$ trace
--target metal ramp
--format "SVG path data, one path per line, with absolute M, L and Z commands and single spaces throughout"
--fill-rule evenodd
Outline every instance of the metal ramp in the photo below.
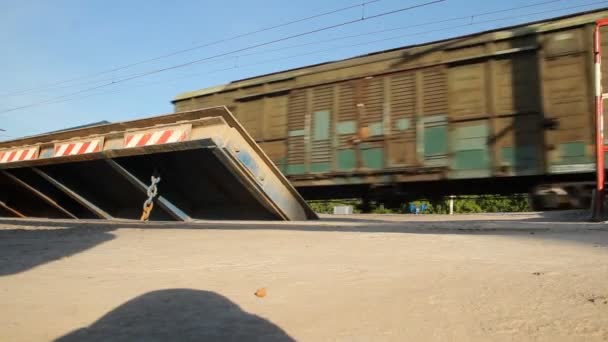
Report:
M 0 143 L 0 216 L 87 219 L 140 219 L 152 176 L 159 176 L 158 191 L 149 220 L 229 219 L 234 220 L 296 220 L 317 219 L 316 215 L 229 111 L 223 106 L 131 121 L 63 131 Z

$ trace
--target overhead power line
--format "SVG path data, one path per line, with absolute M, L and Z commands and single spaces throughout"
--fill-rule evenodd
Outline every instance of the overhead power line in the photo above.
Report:
M 602 4 L 608 4 L 608 1 L 604 0 L 576 6 L 571 6 L 506 17 L 470 22 L 453 26 L 423 31 L 359 43 L 333 47 L 314 51 L 276 58 L 270 59 L 264 61 L 237 66 L 243 68 L 277 62 L 283 60 L 326 52 L 331 52 L 340 49 L 369 45 L 386 41 L 405 38 L 405 37 L 422 36 L 431 33 L 456 29 L 457 28 L 468 27 L 501 21 L 517 19 L 539 15 L 564 11 Z M 218 69 L 201 73 L 192 74 L 170 79 L 144 83 L 133 86 L 128 89 L 121 89 L 89 94 L 83 96 L 60 100 L 49 103 L 51 104 L 75 100 L 79 100 L 94 96 L 107 94 L 118 93 L 133 89 L 152 85 L 161 84 L 178 80 L 216 73 L 224 71 L 233 70 L 238 67 L 233 66 L 231 67 Z M 501 13 L 517 10 L 522 7 L 507 9 L 492 12 L 492 14 Z M 367 35 L 378 33 L 379 31 L 364 33 Z M 477 17 L 486 16 L 486 12 L 475 16 Z M 470 15 L 465 17 L 460 17 L 460 20 L 469 19 Z M 439 22 L 445 22 L 453 19 L 439 20 Z M 362 34 L 354 35 L 347 37 L 357 37 Z M 391 31 L 396 29 L 390 29 L 382 31 Z M 422 24 L 410 26 L 416 27 Z
M 301 18 L 291 21 L 240 34 L 187 48 L 170 52 L 165 54 L 120 66 L 110 69 L 86 75 L 51 83 L 44 86 L 31 88 L 23 90 L 19 90 L 0 95 L 0 97 L 12 95 L 18 95 L 31 92 L 37 90 L 45 90 L 50 87 L 67 83 L 87 78 L 90 78 L 111 73 L 144 64 L 178 55 L 227 42 L 261 33 L 307 21 L 358 8 L 364 9 L 366 5 L 376 3 L 383 0 L 369 0 L 363 2 L 310 16 Z
M 266 50 L 231 56 L 225 56 L 205 61 L 208 62 L 224 61 L 231 59 L 238 59 L 249 56 L 306 46 L 352 38 L 393 31 L 396 31 L 432 25 L 441 23 L 478 18 L 489 15 L 501 13 L 546 5 L 566 1 L 564 0 L 550 0 L 529 4 L 524 6 L 514 7 L 487 12 L 438 20 L 431 21 L 419 24 L 410 25 L 376 31 L 334 38 L 325 40 L 293 45 L 274 49 Z M 79 87 L 113 81 L 118 77 L 115 76 L 92 80 L 55 87 L 49 87 L 37 89 L 39 91 L 58 90 Z M 328 12 L 315 16 L 297 20 L 289 23 L 299 22 L 316 17 L 342 10 L 342 8 L 334 11 Z M 127 75 L 117 76 L 123 78 L 139 75 L 140 73 L 125 74 Z M 376 1 L 369 1 L 362 4 L 363 5 L 375 2 Z M 362 5 L 354 5 L 347 8 L 351 8 Z M 11 95 L 0 95 L 0 98 Z M 34 92 L 21 93 L 18 95 Z
M 121 77 L 126 77 L 135 76 L 141 74 L 141 72 L 132 73 L 127 74 L 119 76 L 115 76 L 85 81 L 64 85 L 56 86 L 45 88 L 41 88 L 26 92 L 21 93 L 9 94 L 0 95 L 0 98 L 3 98 L 12 96 L 25 95 L 39 92 L 60 90 L 78 87 L 82 87 L 88 85 L 97 84 L 105 82 L 109 82 Z M 217 59 L 212 59 L 206 62 L 210 62 L 221 61 L 229 58 L 219 58 Z
M 251 56 L 266 53 L 307 46 L 347 39 L 395 31 L 405 30 L 420 27 L 427 26 L 473 18 L 478 18 L 494 14 L 509 12 L 519 10 L 525 8 L 536 7 L 553 3 L 562 2 L 566 0 L 552 0 L 550 1 L 545 1 L 524 6 L 515 7 L 470 15 L 430 21 L 422 23 L 374 31 L 332 38 L 327 40 L 315 41 L 267 50 L 258 51 L 231 57 L 232 58 L 238 57 L 239 58 Z M 543 13 L 547 13 L 560 10 L 561 9 L 556 9 L 543 12 Z M 527 13 L 526 16 L 534 15 L 539 13 Z M 573 6 L 577 8 L 591 5 L 582 5 L 580 6 Z M 604 3 L 600 1 L 599 3 Z
M 443 2 L 447 0 L 436 0 L 424 3 L 401 8 L 395 10 L 389 11 L 374 15 L 360 18 L 300 33 L 286 36 L 276 39 L 233 50 L 215 55 L 190 61 L 183 63 L 142 73 L 134 76 L 127 77 L 96 86 L 88 88 L 72 93 L 37 102 L 22 106 L 15 107 L 0 111 L 0 114 L 33 107 L 44 104 L 75 95 L 117 84 L 136 79 L 172 70 L 183 68 L 216 58 L 274 44 L 280 42 L 329 30 L 349 25 L 363 21 L 375 19 L 394 14 Z

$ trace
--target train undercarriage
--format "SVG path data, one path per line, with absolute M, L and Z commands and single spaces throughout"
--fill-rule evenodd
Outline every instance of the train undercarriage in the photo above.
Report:
M 579 209 L 589 209 L 592 204 L 593 193 L 595 186 L 593 173 L 552 176 L 551 175 L 518 177 L 484 178 L 475 179 L 383 184 L 334 185 L 326 186 L 302 186 L 297 188 L 306 200 L 362 199 L 363 203 L 372 201 L 383 203 L 389 207 L 396 207 L 408 201 L 424 199 L 439 199 L 450 196 L 500 195 L 527 194 L 529 206 L 532 211 Z

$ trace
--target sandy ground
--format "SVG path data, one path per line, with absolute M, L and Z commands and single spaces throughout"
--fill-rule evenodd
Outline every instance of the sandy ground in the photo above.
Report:
M 341 217 L 324 216 L 318 223 L 255 223 L 221 222 L 139 224 L 132 222 L 107 223 L 92 222 L 0 220 L 0 341 L 113 341 L 118 340 L 279 341 L 608 341 L 608 232 L 602 224 L 576 223 L 580 215 L 521 215 L 405 216 L 364 215 Z M 268 293 L 262 299 L 254 296 L 255 290 L 264 287 Z

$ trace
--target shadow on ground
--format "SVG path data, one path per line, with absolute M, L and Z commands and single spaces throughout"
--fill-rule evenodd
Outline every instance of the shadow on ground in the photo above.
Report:
M 464 214 L 454 221 L 448 216 L 438 219 L 431 216 L 400 219 L 370 215 L 370 218 L 360 217 L 324 217 L 318 221 L 297 222 L 253 221 L 242 222 L 234 221 L 157 222 L 86 220 L 53 220 L 0 218 L 0 276 L 19 273 L 42 264 L 68 257 L 113 239 L 112 230 L 123 228 L 148 230 L 159 229 L 254 230 L 329 232 L 390 233 L 425 234 L 471 234 L 548 239 L 587 244 L 596 247 L 608 247 L 608 231 L 605 224 L 584 222 L 584 214 L 574 212 L 563 214 L 556 213 L 538 214 L 533 217 L 522 215 L 521 219 L 511 220 L 496 219 L 500 215 L 481 220 L 467 220 Z
M 141 229 L 206 229 L 229 230 L 270 230 L 340 232 L 432 233 L 450 232 L 509 232 L 546 231 L 553 230 L 558 231 L 605 230 L 606 224 L 587 221 L 587 213 L 580 211 L 571 212 L 563 212 L 524 214 L 503 214 L 471 215 L 469 219 L 467 214 L 453 216 L 443 215 L 380 215 L 370 214 L 342 216 L 334 215 L 323 215 L 320 220 L 304 221 L 229 221 L 197 220 L 188 222 L 160 221 L 143 222 L 132 220 L 86 220 L 30 219 L 0 218 L 0 233 L 5 228 L 16 228 L 23 227 L 28 229 L 35 228 L 91 228 L 107 231 L 120 228 Z
M 243 311 L 239 306 L 217 293 L 190 289 L 168 289 L 147 293 L 131 300 L 108 313 L 89 326 L 74 331 L 56 340 L 60 342 L 85 341 L 278 341 L 295 341 L 286 332 L 276 325 L 263 318 Z
M 25 271 L 42 264 L 68 257 L 113 239 L 115 235 L 108 233 L 109 228 L 99 227 L 84 227 L 77 224 L 71 224 L 68 228 L 62 229 L 0 229 L 0 277 Z M 0 228 L 4 225 L 0 221 Z

